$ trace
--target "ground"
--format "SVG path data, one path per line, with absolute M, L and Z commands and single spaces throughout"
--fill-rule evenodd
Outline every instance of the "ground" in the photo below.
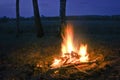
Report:
M 40 74 L 48 70 L 48 66 L 52 63 L 54 57 L 59 55 L 60 49 L 60 44 L 61 40 L 58 37 L 54 36 L 46 36 L 42 38 L 36 38 L 35 34 L 24 34 L 20 37 L 16 39 L 15 35 L 13 34 L 4 34 L 4 37 L 2 33 L 1 44 L 0 43 L 1 51 L 1 60 L 2 58 L 1 65 L 1 71 L 2 75 L 0 77 L 4 80 L 8 80 L 9 77 L 9 80 L 15 79 L 16 80 L 27 79 L 38 80 L 36 79 L 40 77 Z M 120 50 L 119 45 L 120 36 L 118 35 L 112 35 L 112 39 L 111 40 L 111 35 L 87 35 L 87 37 L 84 37 L 84 41 L 87 42 L 89 50 L 91 50 L 97 53 L 101 53 L 104 54 L 105 58 L 109 60 L 116 59 L 114 58 L 119 58 L 119 54 Z M 120 75 L 119 71 L 120 67 L 119 63 L 114 65 L 117 65 L 115 66 L 110 69 L 110 73 L 104 74 L 104 72 L 101 76 L 103 77 L 97 77 L 97 80 L 101 80 L 105 79 L 106 80 L 110 80 L 114 79 L 115 80 L 119 80 Z M 41 70 L 35 71 L 35 70 L 37 63 L 45 64 L 43 69 Z M 91 80 L 95 79 L 96 80 L 96 77 L 92 77 Z M 75 76 L 74 77 L 75 79 Z
M 60 55 L 61 45 L 61 40 L 56 34 L 56 32 L 52 33 L 48 33 L 48 31 L 43 38 L 37 38 L 35 33 L 33 32 L 29 32 L 25 33 L 21 33 L 20 37 L 16 38 L 15 33 L 1 33 L 0 36 L 0 80 L 119 80 L 120 78 L 120 62 L 118 61 L 111 65 L 107 66 L 102 70 L 99 70 L 99 72 L 96 72 L 90 76 L 85 76 L 80 73 L 76 73 L 72 74 L 68 77 L 67 78 L 63 76 L 59 77 L 52 78 L 49 76 L 45 74 L 49 69 L 49 67 L 52 62 L 54 58 L 54 57 L 58 57 Z M 88 46 L 88 52 L 93 52 L 97 54 L 99 54 L 99 53 L 104 55 L 106 61 L 112 61 L 120 58 L 120 34 L 102 34 L 87 34 L 79 33 L 78 27 L 77 29 L 78 31 L 75 32 L 75 40 L 78 40 L 75 42 L 86 43 Z M 62 72 L 61 74 L 67 74 L 63 72 Z M 40 66 L 39 68 L 36 66 Z

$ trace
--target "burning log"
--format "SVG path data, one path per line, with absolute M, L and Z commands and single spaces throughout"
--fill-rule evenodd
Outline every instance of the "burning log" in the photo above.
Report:
M 97 55 L 97 57 L 90 61 L 84 62 L 80 62 L 78 57 L 80 57 L 80 55 L 76 54 L 78 53 L 72 52 L 70 53 L 66 53 L 66 55 L 69 55 L 66 57 L 61 57 L 59 60 L 59 64 L 58 65 L 60 66 L 55 67 L 52 65 L 51 64 L 50 69 L 56 69 L 62 67 L 62 68 L 65 67 L 71 67 L 75 65 L 76 66 L 88 64 L 86 65 L 90 65 L 94 63 L 99 64 L 99 63 L 104 61 L 104 57 L 101 55 Z M 70 55 L 75 55 L 70 57 L 72 57 L 72 59 L 69 57 L 68 56 Z M 70 59 L 71 59 L 71 60 L 70 61 Z M 76 59 L 77 59 L 77 60 L 76 61 Z
M 81 65 L 85 65 L 85 64 L 89 65 L 94 63 L 98 63 L 95 61 L 92 61 L 88 62 L 84 62 L 80 63 L 82 62 L 77 63 L 69 64 L 61 66 L 62 67 L 69 67 Z
M 55 69 L 63 68 L 67 68 L 76 66 L 85 65 L 85 64 L 89 65 L 95 63 L 97 63 L 97 61 L 92 61 L 88 62 L 84 62 L 80 63 L 81 62 L 75 63 L 65 64 L 60 67 L 56 68 L 49 68 L 54 70 Z

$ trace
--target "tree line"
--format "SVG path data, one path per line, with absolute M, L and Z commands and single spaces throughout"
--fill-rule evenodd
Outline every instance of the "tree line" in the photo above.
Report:
M 113 15 L 109 16 L 105 15 L 106 16 L 96 15 L 83 15 L 85 16 L 82 15 L 80 16 L 66 16 L 66 20 L 109 20 L 116 21 L 120 21 L 120 15 Z M 40 18 L 42 19 L 40 20 L 45 21 L 51 21 L 49 20 L 54 21 L 59 21 L 60 17 L 59 16 L 49 17 L 45 16 Z M 6 23 L 10 21 L 16 21 L 16 18 L 10 18 L 6 16 L 2 16 L 4 17 L 0 17 L 0 23 Z M 19 20 L 20 18 L 20 21 L 26 21 L 27 19 L 27 21 L 31 20 L 35 20 L 34 19 L 33 15 L 32 17 L 24 17 L 20 16 Z

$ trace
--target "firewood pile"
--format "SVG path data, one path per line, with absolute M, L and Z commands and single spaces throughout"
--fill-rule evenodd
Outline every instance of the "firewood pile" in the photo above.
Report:
M 89 65 L 88 66 L 92 64 L 96 64 L 95 63 L 97 64 L 104 61 L 104 58 L 102 54 L 94 55 L 95 56 L 91 55 L 89 55 L 93 57 L 89 59 L 91 60 L 85 62 L 81 62 L 79 61 L 80 57 L 81 56 L 76 53 L 72 51 L 69 55 L 69 53 L 65 53 L 66 56 L 64 57 L 60 57 L 60 59 L 59 66 L 56 67 L 53 65 L 50 66 L 52 70 L 53 69 L 62 68 L 67 67 L 78 66 L 87 65 L 85 66 Z M 70 56 L 72 57 L 69 57 Z
M 79 55 L 76 53 L 72 51 L 71 54 L 67 53 L 65 55 L 67 56 L 63 57 L 60 57 L 59 61 L 60 59 L 59 66 L 55 67 L 54 65 L 49 66 L 51 67 L 49 68 L 54 70 L 55 69 L 64 68 L 73 67 L 73 66 L 78 69 L 80 67 L 81 69 L 83 65 L 84 68 L 93 64 L 97 64 L 104 61 L 104 58 L 102 54 L 97 55 L 92 58 L 88 61 L 84 62 L 81 62 L 79 61 L 80 55 Z M 72 57 L 69 57 L 70 56 Z

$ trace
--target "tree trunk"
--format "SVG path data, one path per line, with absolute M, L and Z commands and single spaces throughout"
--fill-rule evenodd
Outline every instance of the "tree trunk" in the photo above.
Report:
M 20 26 L 20 20 L 18 19 L 20 19 L 19 6 L 19 0 L 16 0 L 16 20 L 17 32 L 16 37 L 19 37 L 20 31 L 19 24 Z
M 35 26 L 37 27 L 37 37 L 43 37 L 44 34 L 41 21 L 39 11 L 38 5 L 38 1 L 36 0 L 31 0 L 33 1 L 33 5 L 34 15 Z
M 64 29 L 66 25 L 66 0 L 60 0 L 60 37 L 62 33 L 63 35 L 64 33 Z

